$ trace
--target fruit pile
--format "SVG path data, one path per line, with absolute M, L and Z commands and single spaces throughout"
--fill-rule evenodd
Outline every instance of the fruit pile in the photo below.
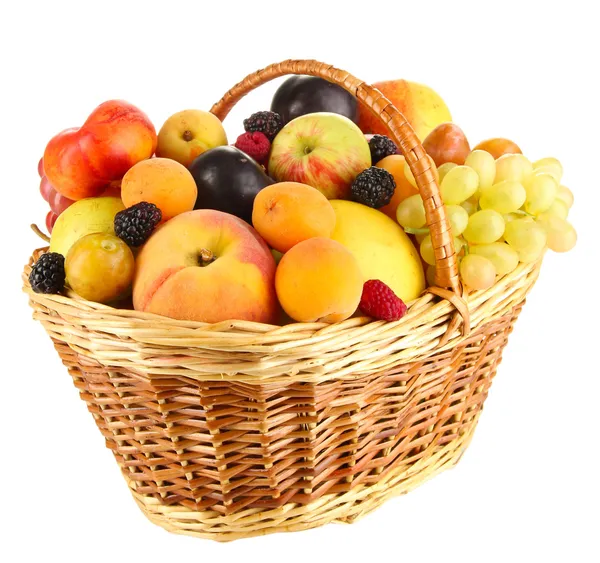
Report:
M 435 277 L 435 256 L 416 182 L 405 160 L 378 120 L 358 107 L 356 99 L 339 86 L 316 77 L 294 76 L 278 87 L 269 111 L 258 111 L 243 121 L 244 131 L 231 146 L 221 123 L 212 113 L 189 109 L 170 116 L 158 133 L 142 110 L 118 99 L 100 104 L 81 127 L 65 130 L 51 139 L 39 164 L 40 192 L 51 208 L 45 223 L 51 235 L 50 248 L 31 269 L 30 282 L 35 293 L 59 293 L 68 288 L 85 299 L 181 319 L 214 323 L 234 319 L 279 324 L 290 322 L 338 322 L 357 314 L 388 321 L 398 320 Z M 375 84 L 396 106 L 409 109 L 406 117 L 422 139 L 440 186 L 454 238 L 462 282 L 471 290 L 485 289 L 523 263 L 538 261 L 546 248 L 560 252 L 573 248 L 577 235 L 566 219 L 574 197 L 561 183 L 563 166 L 553 157 L 531 163 L 511 140 L 493 139 L 471 148 L 462 130 L 450 121 L 450 114 L 440 97 L 427 87 L 404 81 Z

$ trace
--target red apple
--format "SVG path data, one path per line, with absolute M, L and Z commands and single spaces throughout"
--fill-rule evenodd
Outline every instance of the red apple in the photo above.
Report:
M 350 196 L 351 184 L 359 173 L 371 166 L 370 147 L 364 135 L 355 123 L 342 115 L 324 112 L 303 115 L 294 119 L 285 125 L 275 138 L 272 145 L 268 165 L 269 176 L 278 181 L 289 181 L 307 184 L 319 190 L 329 199 L 344 199 Z
M 39 160 L 38 164 L 38 168 L 37 168 L 39 176 L 42 177 L 44 176 L 44 170 L 43 157 Z
M 51 139 L 46 148 L 43 159 L 44 170 L 47 177 L 56 190 L 68 199 L 76 200 L 99 195 L 112 181 L 120 179 L 135 163 L 151 157 L 156 148 L 157 138 L 155 129 L 147 116 L 135 106 L 120 100 L 112 100 L 103 103 L 92 112 L 82 127 L 65 130 Z

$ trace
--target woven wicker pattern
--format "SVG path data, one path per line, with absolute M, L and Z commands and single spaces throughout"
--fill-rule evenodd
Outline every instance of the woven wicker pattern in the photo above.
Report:
M 174 532 L 190 533 L 225 541 L 245 536 L 312 527 L 332 520 L 347 521 L 375 508 L 390 495 L 404 493 L 456 462 L 471 436 L 506 341 L 528 292 L 538 275 L 538 265 L 521 266 L 489 290 L 467 296 L 474 330 L 465 338 L 457 327 L 444 347 L 439 345 L 452 320 L 454 307 L 427 294 L 411 304 L 406 322 L 384 323 L 357 317 L 336 325 L 293 325 L 278 327 L 231 322 L 213 326 L 172 321 L 128 310 L 110 308 L 71 297 L 39 295 L 31 292 L 27 282 L 28 266 L 23 275 L 35 318 L 43 323 L 137 499 L 151 520 Z
M 389 124 L 396 140 L 401 140 L 423 194 L 429 200 L 428 219 L 441 244 L 436 255 L 446 287 L 431 288 L 411 304 L 403 320 L 389 323 L 358 317 L 334 325 L 297 323 L 281 327 L 232 320 L 212 325 L 183 321 L 87 302 L 70 293 L 61 296 L 33 294 L 27 279 L 32 262 L 46 249 L 38 249 L 23 272 L 24 287 L 37 320 L 43 324 L 116 459 L 138 505 L 150 519 L 168 530 L 225 541 L 265 533 L 306 529 L 332 521 L 353 521 L 394 495 L 405 493 L 457 462 L 470 439 L 511 329 L 539 272 L 540 263 L 522 265 L 487 290 L 462 295 L 457 279 L 455 254 L 446 252 L 447 224 L 437 184 L 423 162 L 421 146 L 400 114 L 376 91 L 343 72 L 314 61 L 287 61 L 249 76 L 229 92 L 212 110 L 222 118 L 237 99 L 259 84 L 288 72 L 320 75 L 341 84 L 375 110 Z

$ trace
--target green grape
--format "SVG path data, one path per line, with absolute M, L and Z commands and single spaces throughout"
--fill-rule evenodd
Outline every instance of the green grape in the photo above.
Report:
M 413 187 L 418 188 L 416 181 L 408 163 L 408 161 L 404 161 L 404 175 L 408 181 Z M 429 161 L 435 174 L 436 166 L 431 156 L 427 155 Z
M 464 240 L 460 237 L 454 236 L 453 239 L 453 244 L 456 254 L 458 254 L 461 252 L 464 245 Z
M 443 163 L 438 169 L 439 181 L 440 184 L 443 180 L 443 179 L 449 171 L 457 166 L 457 164 L 452 162 L 445 162 L 447 163 Z
M 551 215 L 544 214 L 544 216 L 539 218 L 539 223 L 546 232 L 547 240 L 546 245 L 552 250 L 556 252 L 566 252 L 570 250 L 575 246 L 577 239 L 577 235 L 575 230 L 569 222 L 559 217 Z
M 476 193 L 479 183 L 479 178 L 476 172 L 471 168 L 467 166 L 456 166 L 447 172 L 440 186 L 441 193 L 443 202 L 448 205 L 459 204 L 466 200 Z
M 486 257 L 475 254 L 469 254 L 462 259 L 460 266 L 460 274 L 463 281 L 466 285 L 472 289 L 479 290 L 487 289 L 493 285 L 496 277 L 496 271 L 492 262 Z
M 525 185 L 526 195 L 527 195 L 524 206 L 525 211 L 533 215 L 537 215 L 547 210 L 553 202 L 558 192 L 558 184 L 552 176 L 544 173 L 540 174 L 535 173 Z
M 521 154 L 506 154 L 496 160 L 496 172 L 495 183 L 509 180 L 521 183 L 525 181 L 531 176 L 533 169 L 531 162 L 526 157 Z
M 426 233 L 415 234 L 415 239 L 418 245 L 419 243 L 419 246 L 428 235 L 430 234 Z
M 474 245 L 470 247 L 469 253 L 483 256 L 492 262 L 496 270 L 497 275 L 502 276 L 511 272 L 518 266 L 519 260 L 518 253 L 510 246 L 503 242 L 493 242 L 495 243 L 480 245 Z
M 435 266 L 429 264 L 426 270 L 426 279 L 428 286 L 435 286 Z
M 473 198 L 471 198 L 461 203 L 461 206 L 467 211 L 468 215 L 472 215 L 474 213 L 478 210 L 478 202 Z
M 536 174 L 539 173 L 544 173 L 549 174 L 554 177 L 557 182 L 560 183 L 563 173 L 563 169 L 562 165 L 559 160 L 553 157 L 547 157 L 536 161 L 533 164 L 533 168 Z
M 492 186 L 495 180 L 496 174 L 496 162 L 491 154 L 483 150 L 473 150 L 467 157 L 464 164 L 475 170 L 479 178 L 479 188 L 481 192 Z
M 526 191 L 522 184 L 517 181 L 505 180 L 492 186 L 483 192 L 480 199 L 479 204 L 482 209 L 492 209 L 502 214 L 511 213 L 520 209 L 526 200 Z M 514 155 L 505 155 L 508 156 L 516 156 Z
M 423 228 L 426 224 L 426 219 L 424 206 L 420 195 L 418 193 L 403 200 L 398 206 L 396 213 L 398 223 L 404 228 L 418 229 Z
M 569 209 L 565 203 L 561 199 L 556 198 L 549 208 L 544 212 L 537 216 L 541 218 L 545 216 L 550 215 L 558 217 L 562 219 L 567 219 L 569 211 Z
M 503 214 L 503 216 L 505 223 L 507 223 L 514 220 L 522 218 L 524 216 L 514 213 L 509 213 L 507 214 Z
M 435 265 L 435 256 L 433 248 L 431 236 L 429 235 L 425 237 L 420 245 L 420 252 L 421 256 L 426 263 L 430 265 Z
M 430 265 L 435 265 L 435 255 L 432 242 L 431 236 L 427 234 L 420 244 L 420 252 L 421 256 L 426 263 Z M 461 239 L 455 236 L 453 239 L 454 249 L 457 254 L 462 250 L 462 246 L 463 244 Z
M 458 236 L 462 234 L 466 227 L 469 219 L 469 215 L 467 211 L 462 206 L 456 205 L 449 205 L 445 207 L 450 224 L 452 233 L 454 236 Z
M 470 243 L 477 244 L 488 244 L 496 241 L 504 234 L 505 223 L 501 214 L 491 209 L 485 209 L 477 212 L 470 216 L 467 227 L 463 234 L 464 238 Z
M 506 241 L 518 254 L 521 262 L 531 262 L 535 261 L 541 256 L 546 244 L 546 233 L 544 229 L 530 217 L 524 217 L 524 218 L 513 220 L 506 225 L 504 236 Z
M 570 189 L 562 185 L 560 185 L 557 193 L 556 198 L 564 202 L 568 209 L 570 209 L 574 202 L 574 196 Z

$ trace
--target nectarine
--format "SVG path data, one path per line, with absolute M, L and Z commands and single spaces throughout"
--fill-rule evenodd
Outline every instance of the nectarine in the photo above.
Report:
M 522 152 L 518 145 L 512 141 L 504 138 L 492 138 L 481 142 L 472 149 L 475 150 L 482 150 L 491 154 L 495 160 L 506 154 L 522 154 Z
M 157 139 L 156 132 L 147 115 L 133 105 L 121 100 L 112 100 L 103 103 L 92 112 L 82 127 L 65 130 L 52 138 L 46 147 L 43 158 L 43 166 L 45 174 L 56 190 L 67 198 L 74 200 L 100 195 L 111 181 L 121 178 L 129 168 L 138 162 L 150 158 L 156 149 Z

